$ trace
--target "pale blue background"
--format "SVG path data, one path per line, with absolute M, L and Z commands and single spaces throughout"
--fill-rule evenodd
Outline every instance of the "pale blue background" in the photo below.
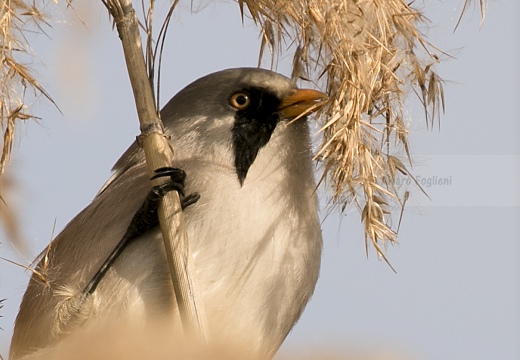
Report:
M 344 354 L 367 353 L 378 359 L 473 360 L 520 360 L 520 143 L 519 101 L 520 97 L 520 1 L 490 1 L 484 28 L 479 29 L 479 12 L 471 9 L 457 31 L 453 32 L 463 1 L 426 1 L 425 11 L 433 23 L 428 35 L 434 43 L 454 56 L 436 68 L 445 79 L 447 110 L 441 121 L 441 130 L 427 131 L 420 108 L 414 105 L 409 110 L 414 119 L 411 150 L 418 157 L 414 173 L 423 177 L 452 177 L 451 185 L 427 187 L 431 201 L 415 190 L 401 226 L 399 245 L 388 248 L 388 256 L 397 271 L 396 275 L 371 252 L 367 261 L 364 251 L 364 241 L 358 213 L 351 208 L 344 217 L 332 212 L 323 224 L 325 242 L 322 272 L 315 293 L 305 313 L 284 344 L 282 352 L 307 354 L 309 348 L 332 349 Z M 111 30 L 106 12 L 97 1 L 86 4 L 75 3 L 85 18 L 89 31 L 70 22 L 77 22 L 71 14 L 47 31 L 54 41 L 39 36 L 33 46 L 45 65 L 35 65 L 43 84 L 63 110 L 63 116 L 42 100 L 36 102 L 33 109 L 43 120 L 20 127 L 10 176 L 19 184 L 16 203 L 32 253 L 28 260 L 23 259 L 8 245 L 4 234 L 0 232 L 0 255 L 27 264 L 50 241 L 54 220 L 58 231 L 90 201 L 110 174 L 110 168 L 138 132 L 135 111 L 117 34 Z M 198 14 L 190 15 L 189 2 L 185 2 L 175 17 L 170 33 L 163 71 L 162 104 L 186 84 L 207 73 L 229 67 L 256 66 L 259 42 L 256 28 L 247 20 L 244 28 L 235 3 L 211 3 Z M 0 321 L 0 354 L 6 356 L 14 317 L 28 279 L 28 272 L 0 260 L 0 298 L 6 298 Z M 288 74 L 288 66 L 280 65 L 279 71 Z M 46 10 L 54 12 L 52 4 Z

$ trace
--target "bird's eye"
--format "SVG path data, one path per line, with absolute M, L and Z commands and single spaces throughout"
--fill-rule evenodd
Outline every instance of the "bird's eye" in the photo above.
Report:
M 235 108 L 239 110 L 243 110 L 249 106 L 251 101 L 248 93 L 244 92 L 237 92 L 232 95 L 229 100 L 230 105 Z

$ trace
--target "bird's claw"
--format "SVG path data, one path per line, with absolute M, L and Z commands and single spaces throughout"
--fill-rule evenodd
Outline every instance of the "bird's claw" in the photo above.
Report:
M 178 192 L 181 198 L 181 207 L 183 209 L 197 202 L 200 198 L 200 194 L 195 193 L 185 196 L 184 185 L 186 174 L 182 169 L 171 167 L 162 167 L 155 170 L 155 175 L 151 177 L 151 180 L 166 176 L 170 178 L 170 181 L 160 185 L 154 186 L 151 191 L 150 196 L 154 197 L 156 201 L 161 199 L 169 192 L 174 190 Z
M 185 197 L 181 200 L 181 206 L 183 210 L 187 207 L 191 205 L 196 203 L 200 198 L 200 194 L 198 193 L 193 193 Z

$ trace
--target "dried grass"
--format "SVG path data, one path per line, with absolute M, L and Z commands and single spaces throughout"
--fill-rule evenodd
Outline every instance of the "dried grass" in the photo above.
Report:
M 88 325 L 70 333 L 60 341 L 47 347 L 24 356 L 19 360 L 47 360 L 51 359 L 68 360 L 123 360 L 161 359 L 204 360 L 267 360 L 267 358 L 252 355 L 250 348 L 226 338 L 219 338 L 219 334 L 213 334 L 212 344 L 202 344 L 197 340 L 187 337 L 168 321 L 167 317 L 158 320 L 152 316 L 145 323 L 119 317 L 115 314 L 107 316 L 116 316 L 110 321 L 92 322 Z M 297 351 L 293 352 L 285 351 L 283 355 L 277 355 L 276 359 L 287 360 L 410 360 L 411 357 L 391 349 L 364 350 L 350 347 L 345 347 L 341 350 L 334 351 L 326 347 L 314 348 L 307 345 Z
M 321 81 L 330 96 L 330 100 L 321 111 L 322 118 L 326 120 L 320 130 L 323 134 L 323 143 L 316 157 L 323 161 L 324 172 L 320 182 L 333 189 L 332 203 L 344 210 L 347 205 L 354 204 L 360 211 L 367 243 L 371 243 L 380 257 L 387 261 L 383 250 L 388 242 L 397 242 L 397 229 L 392 221 L 392 211 L 398 210 L 401 215 L 409 192 L 395 186 L 397 175 L 411 176 L 401 158 L 407 158 L 408 163 L 412 163 L 408 145 L 408 130 L 404 114 L 405 96 L 414 91 L 424 106 L 428 126 L 432 126 L 434 120 L 444 108 L 443 82 L 434 69 L 443 53 L 427 41 L 420 28 L 428 28 L 428 22 L 419 9 L 402 0 L 237 0 L 243 16 L 247 7 L 253 20 L 260 25 L 262 37 L 261 59 L 267 47 L 273 54 L 272 59 L 276 59 L 286 43 L 296 47 L 293 62 L 293 77 Z M 484 0 L 479 0 L 484 17 Z M 465 0 L 465 11 L 472 0 Z
M 2 41 L 0 51 L 0 115 L 3 138 L 2 154 L 0 158 L 0 175 L 2 175 L 6 165 L 9 161 L 17 122 L 27 120 L 35 117 L 28 112 L 28 107 L 26 103 L 26 95 L 30 93 L 43 95 L 52 102 L 50 97 L 32 74 L 30 67 L 26 64 L 31 62 L 32 51 L 26 34 L 34 30 L 43 32 L 42 27 L 47 24 L 45 17 L 38 7 L 35 2 L 24 0 L 4 0 L 0 8 L 0 36 Z

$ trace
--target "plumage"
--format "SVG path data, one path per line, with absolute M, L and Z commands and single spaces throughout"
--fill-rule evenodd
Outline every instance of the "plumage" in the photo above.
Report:
M 303 119 L 290 123 L 284 118 L 284 100 L 296 92 L 296 87 L 289 79 L 267 70 L 243 68 L 220 71 L 201 78 L 180 91 L 160 112 L 175 153 L 175 166 L 186 171 L 185 193 L 199 192 L 200 201 L 185 209 L 185 218 L 196 270 L 196 276 L 208 318 L 210 336 L 241 346 L 249 352 L 248 356 L 272 357 L 299 317 L 312 293 L 318 276 L 322 243 L 307 121 Z M 171 321 L 174 328 L 179 322 L 159 228 L 152 229 L 132 242 L 115 262 L 87 302 L 78 305 L 81 292 L 122 237 L 131 219 L 150 189 L 142 150 L 134 142 L 116 163 L 112 177 L 88 206 L 74 218 L 56 238 L 37 266 L 37 270 L 46 274 L 46 284 L 33 275 L 22 301 L 16 323 L 9 356 L 16 359 L 40 349 L 57 345 L 82 329 L 104 324 L 148 323 L 154 319 Z

